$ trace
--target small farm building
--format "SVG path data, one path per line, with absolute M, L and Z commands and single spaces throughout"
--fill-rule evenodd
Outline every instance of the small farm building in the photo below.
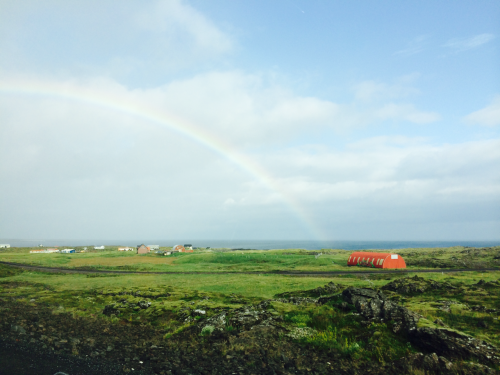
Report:
M 159 250 L 160 246 L 158 245 L 147 245 L 148 248 L 150 248 L 150 250 Z
M 133 248 L 131 247 L 118 247 L 118 251 L 133 251 Z
M 63 249 L 59 251 L 61 252 L 59 253 L 75 253 L 75 249 Z
M 30 250 L 30 253 L 46 253 L 46 252 L 45 250 L 41 250 L 35 249 L 37 250 Z
M 142 244 L 137 246 L 137 254 L 145 254 L 150 252 L 150 250 L 146 245 Z
M 184 246 L 180 245 L 176 245 L 172 247 L 172 252 L 193 252 L 193 250 L 191 249 L 186 249 Z
M 10 248 L 10 244 L 0 244 L 0 248 Z
M 58 253 L 61 252 L 57 249 L 44 249 L 38 250 L 40 249 L 33 249 L 35 250 L 30 250 L 30 253 L 40 254 L 49 253 Z M 74 253 L 74 250 L 73 251 Z
M 377 268 L 381 268 L 388 269 L 386 268 L 394 269 L 407 268 L 404 260 L 399 254 L 383 253 L 361 252 L 355 252 L 351 254 L 348 260 L 348 266 L 361 266 Z
M 184 244 L 184 248 L 187 250 L 192 250 L 193 248 L 192 244 Z
M 101 246 L 94 246 L 94 249 L 99 250 L 104 250 L 105 248 L 105 246 L 103 245 Z

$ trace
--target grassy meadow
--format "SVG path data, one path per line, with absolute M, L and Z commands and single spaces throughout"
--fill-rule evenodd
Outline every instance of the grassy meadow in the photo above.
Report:
M 320 306 L 313 302 L 290 303 L 279 296 L 284 293 L 290 296 L 308 296 L 310 292 L 333 281 L 340 291 L 350 286 L 379 289 L 396 280 L 410 280 L 408 274 L 351 274 L 347 272 L 364 269 L 345 265 L 351 252 L 340 250 L 322 250 L 322 256 L 316 257 L 303 250 L 249 251 L 202 251 L 172 256 L 161 256 L 154 254 L 141 255 L 113 250 L 71 254 L 30 254 L 28 249 L 8 249 L 0 252 L 0 261 L 69 268 L 85 268 L 90 272 L 86 274 L 51 273 L 23 270 L 0 264 L 0 304 L 4 304 L 0 314 L 6 316 L 17 307 L 27 315 L 31 310 L 46 311 L 52 314 L 105 323 L 112 327 L 147 327 L 157 333 L 157 347 L 178 340 L 196 340 L 192 345 L 204 345 L 195 334 L 189 339 L 183 334 L 221 311 L 229 312 L 269 300 L 268 312 L 281 318 L 283 329 L 288 333 L 282 338 L 302 347 L 336 354 L 345 359 L 383 363 L 394 361 L 416 351 L 405 338 L 392 332 L 389 323 L 375 322 L 368 327 L 362 325 L 361 317 L 332 303 Z M 422 315 L 421 323 L 436 328 L 438 319 L 449 328 L 484 340 L 500 347 L 500 271 L 480 271 L 440 273 L 418 273 L 418 268 L 426 268 L 426 259 L 437 268 L 467 264 L 474 266 L 487 261 L 489 267 L 495 266 L 500 248 L 474 249 L 456 247 L 444 249 L 409 249 L 394 251 L 404 257 L 412 272 L 409 276 L 439 283 L 442 287 L 411 294 L 383 290 L 390 299 Z M 91 272 L 97 269 L 147 271 L 210 271 L 216 274 L 100 274 Z M 272 274 L 276 270 L 315 271 L 347 271 L 339 276 L 291 275 Z M 224 346 L 220 347 L 224 353 L 251 352 L 251 346 Z M 109 306 L 120 306 L 116 313 L 109 314 L 104 313 Z M 233 271 L 257 271 L 261 274 L 237 274 Z M 235 327 L 227 326 L 228 335 L 236 334 Z M 150 304 L 148 308 L 137 307 L 146 302 Z
M 164 256 L 153 253 L 139 255 L 134 252 L 118 252 L 116 247 L 110 247 L 105 250 L 71 254 L 30 254 L 28 248 L 16 248 L 0 251 L 0 261 L 55 267 L 109 270 L 146 271 L 159 272 L 227 272 L 244 271 L 261 272 L 284 271 L 353 271 L 353 268 L 347 267 L 347 260 L 352 252 L 343 250 L 332 250 L 308 251 L 299 249 L 285 250 L 262 250 L 230 251 L 226 249 L 214 250 L 200 250 L 193 253 L 179 253 L 169 256 Z M 479 268 L 500 267 L 500 247 L 485 249 L 472 249 L 461 247 L 443 248 L 401 249 L 396 251 L 386 250 L 377 250 L 377 252 L 392 252 L 400 254 L 405 259 L 408 270 L 445 268 Z

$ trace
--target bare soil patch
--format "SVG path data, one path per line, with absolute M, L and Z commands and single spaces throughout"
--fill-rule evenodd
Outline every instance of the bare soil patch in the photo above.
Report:
M 68 266 L 73 267 L 95 266 L 97 265 L 114 267 L 134 265 L 141 264 L 153 264 L 174 265 L 175 258 L 167 257 L 142 257 L 138 256 L 136 257 L 117 257 L 109 258 L 105 257 L 93 258 L 74 258 L 69 262 Z

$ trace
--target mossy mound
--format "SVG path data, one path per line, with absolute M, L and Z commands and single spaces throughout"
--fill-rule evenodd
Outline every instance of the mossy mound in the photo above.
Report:
M 414 277 L 410 277 L 398 279 L 391 282 L 382 287 L 381 289 L 390 291 L 395 292 L 400 294 L 409 295 L 425 293 L 426 291 L 447 289 L 448 290 L 456 289 L 456 287 L 446 282 L 438 282 L 433 280 L 429 280 L 415 275 Z
M 0 278 L 15 276 L 23 272 L 23 270 L 19 268 L 9 266 L 2 264 L 0 264 Z
M 287 292 L 276 294 L 274 298 L 279 298 L 302 297 L 310 297 L 317 298 L 334 294 L 340 292 L 343 288 L 343 286 L 339 284 L 335 284 L 334 282 L 330 282 L 324 286 L 308 290 Z

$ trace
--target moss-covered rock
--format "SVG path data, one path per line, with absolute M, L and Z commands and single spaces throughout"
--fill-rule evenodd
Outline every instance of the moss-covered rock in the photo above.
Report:
M 340 292 L 344 287 L 341 285 L 333 282 L 329 282 L 329 283 L 321 287 L 316 288 L 308 290 L 300 291 L 296 291 L 280 293 L 275 295 L 275 298 L 280 298 L 301 297 L 314 297 L 316 298 L 324 296 L 332 295 L 332 294 Z
M 433 280 L 426 279 L 416 275 L 413 277 L 409 277 L 405 278 L 397 279 L 383 286 L 381 290 L 387 290 L 395 292 L 404 295 L 411 295 L 424 293 L 428 291 L 437 290 L 454 290 L 458 288 L 446 282 L 437 282 Z

